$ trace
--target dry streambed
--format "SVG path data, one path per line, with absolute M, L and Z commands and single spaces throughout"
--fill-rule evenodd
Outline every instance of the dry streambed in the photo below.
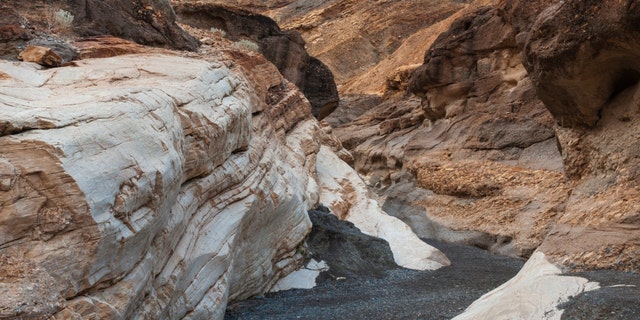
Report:
M 452 264 L 434 271 L 418 271 L 401 268 L 389 269 L 382 277 L 368 276 L 355 278 L 335 279 L 330 277 L 313 289 L 283 291 L 228 305 L 225 319 L 343 319 L 353 317 L 365 319 L 449 319 L 459 314 L 476 299 L 505 282 L 517 274 L 524 262 L 514 258 L 494 255 L 478 248 L 427 241 L 432 245 L 439 249 L 451 260 Z
M 427 240 L 429 244 L 437 248 L 447 255 L 453 264 L 434 271 L 418 271 L 401 268 L 388 269 L 383 275 L 373 276 L 338 277 L 329 273 L 324 274 L 324 280 L 313 289 L 282 291 L 231 304 L 227 308 L 225 319 L 344 319 L 356 317 L 366 319 L 450 319 L 462 314 L 475 300 L 498 287 L 516 276 L 525 262 L 514 258 L 496 255 L 475 247 L 450 244 Z M 640 314 L 640 306 L 637 302 L 640 292 L 640 275 L 613 271 L 593 271 L 565 276 L 558 275 L 557 281 L 564 281 L 576 277 L 588 279 L 588 283 L 597 284 L 600 288 L 580 294 L 559 305 L 558 312 L 545 313 L 551 319 L 637 319 Z M 509 310 L 509 306 L 490 306 L 490 310 Z

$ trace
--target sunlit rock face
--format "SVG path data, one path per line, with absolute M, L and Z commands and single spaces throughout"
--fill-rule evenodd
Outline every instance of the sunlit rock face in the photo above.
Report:
M 304 259 L 299 248 L 311 227 L 306 211 L 318 205 L 326 183 L 349 173 L 351 181 L 359 181 L 355 172 L 343 162 L 351 157 L 326 127 L 322 127 L 311 114 L 309 102 L 295 86 L 282 78 L 277 69 L 260 55 L 238 51 L 209 49 L 208 54 L 182 54 L 130 45 L 109 37 L 107 43 L 127 48 L 128 55 L 80 60 L 61 68 L 45 69 L 33 63 L 1 62 L 0 85 L 0 130 L 2 143 L 0 161 L 0 272 L 0 290 L 7 293 L 0 307 L 3 316 L 130 318 L 222 318 L 227 302 L 242 299 L 270 290 L 278 280 L 299 267 Z M 391 246 L 395 259 L 402 265 L 421 269 L 438 267 L 448 262 L 438 251 L 426 245 L 422 248 L 436 259 L 413 262 L 408 250 Z M 350 197 L 355 206 L 341 218 L 363 217 L 373 208 L 382 214 L 376 203 L 369 200 L 363 188 L 330 198 Z M 82 55 L 110 56 L 100 46 L 100 38 L 80 46 Z M 399 221 L 386 227 L 388 234 L 409 238 L 415 234 Z M 320 169 L 316 161 L 320 155 L 341 170 Z
M 0 101 L 2 118 L 1 197 L 1 249 L 3 277 L 0 286 L 11 291 L 2 302 L 3 315 L 55 315 L 60 318 L 95 314 L 102 318 L 160 317 L 165 318 L 220 318 L 228 299 L 240 299 L 264 291 L 300 264 L 295 249 L 311 228 L 305 211 L 318 202 L 314 165 L 321 131 L 312 118 L 307 101 L 262 58 L 248 56 L 262 82 L 249 82 L 243 75 L 242 67 L 228 68 L 229 61 L 211 62 L 168 55 L 140 54 L 109 58 L 77 61 L 75 67 L 43 70 L 33 64 L 3 62 Z M 265 103 L 268 88 L 281 90 L 279 99 Z

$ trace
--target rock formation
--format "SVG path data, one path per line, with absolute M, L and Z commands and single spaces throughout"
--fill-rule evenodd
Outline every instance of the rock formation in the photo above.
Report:
M 257 5 L 255 1 L 235 0 L 212 0 L 211 2 L 238 6 L 264 14 L 274 19 L 283 29 L 299 31 L 307 43 L 307 49 L 311 55 L 319 59 L 331 69 L 339 85 L 343 85 L 352 78 L 365 73 L 370 68 L 391 54 L 411 35 L 447 17 L 463 7 L 467 1 L 432 1 L 428 0 L 408 1 L 379 1 L 343 0 L 315 1 L 304 0 L 300 1 L 285 0 L 279 1 L 261 1 Z
M 100 0 L 72 0 L 69 9 L 73 16 L 73 27 L 75 32 L 82 36 L 91 36 L 107 34 L 128 39 L 141 44 L 166 47 L 187 50 L 195 50 L 198 44 L 196 40 L 176 25 L 175 21 L 176 17 L 169 0 L 142 0 L 126 1 L 110 0 L 106 1 Z
M 3 18 L 0 27 L 0 42 L 8 43 L 6 50 L 13 54 L 20 42 L 31 39 L 46 38 L 53 36 L 71 38 L 79 36 L 111 35 L 131 40 L 142 44 L 187 50 L 195 50 L 198 45 L 197 40 L 182 30 L 175 22 L 175 15 L 170 4 L 169 0 L 146 0 L 124 1 L 113 0 L 101 1 L 91 0 L 55 1 L 26 1 L 8 0 L 3 2 L 0 14 Z
M 640 267 L 640 221 L 638 217 L 638 203 L 629 200 L 639 197 L 638 182 L 637 138 L 638 82 L 640 78 L 636 49 L 640 44 L 636 39 L 640 31 L 637 21 L 640 11 L 635 1 L 622 2 L 567 1 L 546 8 L 527 32 L 524 61 L 538 94 L 553 115 L 558 125 L 557 131 L 567 177 L 572 189 L 568 204 L 558 223 L 540 249 L 560 262 L 574 268 L 611 268 L 638 271 Z M 570 238 L 571 246 L 565 245 Z
M 403 222 L 384 214 L 376 202 L 368 197 L 364 183 L 343 160 L 351 159 L 338 140 L 312 117 L 308 100 L 261 55 L 224 46 L 203 48 L 200 53 L 180 53 L 142 46 L 112 37 L 94 37 L 75 43 L 81 59 L 58 68 L 46 69 L 32 63 L 0 60 L 0 137 L 3 141 L 0 156 L 0 270 L 0 317 L 67 318 L 221 318 L 227 303 L 270 290 L 278 280 L 300 266 L 303 256 L 298 249 L 311 227 L 307 211 L 322 202 L 367 234 L 378 236 L 388 241 L 396 264 L 415 269 L 437 268 L 449 262 L 439 251 L 420 241 Z
M 276 65 L 285 78 L 294 83 L 304 94 L 309 100 L 312 106 L 312 114 L 320 120 L 330 114 L 338 105 L 338 93 L 331 71 L 319 60 L 309 55 L 305 49 L 305 42 L 297 31 L 282 31 L 274 21 L 267 17 L 239 9 L 226 6 L 196 3 L 176 3 L 176 11 L 181 21 L 193 27 L 208 30 L 220 30 L 227 37 L 238 44 L 249 41 L 257 44 L 261 53 L 270 61 Z
M 249 83 L 222 62 L 212 62 L 164 55 L 137 55 L 77 62 L 77 67 L 40 71 L 30 65 L 4 64 L 2 128 L 3 140 L 3 221 L 12 222 L 3 225 L 3 256 L 15 260 L 3 265 L 3 274 L 17 274 L 8 284 L 21 287 L 11 299 L 2 299 L 8 316 L 55 314 L 60 318 L 96 314 L 99 318 L 143 316 L 177 318 L 221 315 L 226 300 L 245 297 L 268 289 L 278 277 L 296 267 L 295 248 L 311 227 L 305 211 L 315 203 L 312 153 L 295 156 L 288 150 L 306 144 L 313 148 L 313 124 L 304 110 L 303 97 L 290 87 L 280 99 L 267 106 L 264 97 L 269 86 L 281 86 L 278 76 L 269 75 L 273 82 Z M 48 299 L 19 307 L 47 283 Z M 256 69 L 273 75 L 268 63 L 255 58 Z
M 597 296 L 597 285 L 576 277 L 547 278 L 552 274 L 564 272 L 550 263 L 561 265 L 568 271 L 600 269 L 613 269 L 638 272 L 639 233 L 638 204 L 629 200 L 638 197 L 637 173 L 636 122 L 640 93 L 634 49 L 638 44 L 635 40 L 638 31 L 636 2 L 560 1 L 504 1 L 499 8 L 499 13 L 516 32 L 516 42 L 523 51 L 523 61 L 536 92 L 554 118 L 556 135 L 562 156 L 568 194 L 544 240 L 518 276 L 485 296 L 469 307 L 458 319 L 469 319 L 493 317 L 497 315 L 512 317 L 560 319 L 562 312 L 553 306 L 585 291 L 594 290 L 591 296 Z M 534 281 L 539 292 L 526 285 L 524 291 L 522 284 L 528 281 Z M 554 299 L 543 301 L 556 294 Z
M 296 268 L 300 259 L 295 250 L 311 227 L 305 211 L 317 203 L 322 183 L 314 178 L 328 173 L 316 173 L 315 161 L 324 133 L 312 118 L 301 94 L 280 78 L 272 65 L 256 56 L 247 56 L 229 70 L 231 60 L 203 61 L 174 55 L 142 54 L 76 61 L 76 66 L 42 71 L 28 64 L 3 63 L 2 127 L 3 143 L 2 177 L 3 263 L 3 289 L 12 289 L 1 307 L 5 316 L 32 316 L 54 314 L 61 319 L 72 316 L 125 317 L 221 317 L 227 299 L 240 299 L 269 289 L 278 278 Z M 279 99 L 266 98 L 277 89 Z M 38 293 L 46 289 L 46 300 Z
M 379 103 L 350 122 L 338 123 L 336 117 L 344 117 L 342 108 L 326 120 L 336 126 L 333 131 L 354 155 L 356 169 L 385 196 L 385 208 L 410 224 L 419 236 L 478 245 L 505 254 L 528 256 L 542 241 L 549 227 L 567 199 L 568 191 L 563 179 L 561 156 L 557 149 L 553 119 L 540 101 L 535 98 L 535 91 L 520 60 L 521 50 L 517 44 L 515 31 L 499 12 L 488 5 L 476 9 L 470 8 L 457 14 L 458 19 L 449 22 L 449 29 L 438 36 L 424 56 L 424 66 L 398 66 L 397 73 L 389 75 L 385 92 Z M 370 103 L 371 99 L 360 99 L 343 108 L 359 109 L 358 105 Z M 402 90 L 407 87 L 418 94 L 418 98 L 406 95 Z M 395 57 L 388 62 L 402 60 Z

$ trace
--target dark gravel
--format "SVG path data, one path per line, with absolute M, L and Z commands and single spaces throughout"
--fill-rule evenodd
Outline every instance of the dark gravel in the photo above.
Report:
M 310 290 L 289 290 L 230 304 L 227 309 L 225 319 L 449 319 L 459 314 L 475 300 L 485 293 L 497 287 L 515 275 L 525 262 L 517 259 L 494 255 L 479 248 L 426 241 L 445 253 L 452 262 L 451 266 L 434 271 L 417 271 L 399 268 L 386 271 L 382 277 L 369 276 L 340 280 L 330 279 Z
M 623 320 L 640 319 L 640 275 L 633 273 L 627 273 L 612 271 L 593 271 L 589 272 L 570 274 L 573 276 L 580 276 L 599 283 L 601 289 L 588 292 L 578 295 L 559 307 L 564 310 L 562 319 L 581 319 L 585 320 L 589 319 L 616 319 Z

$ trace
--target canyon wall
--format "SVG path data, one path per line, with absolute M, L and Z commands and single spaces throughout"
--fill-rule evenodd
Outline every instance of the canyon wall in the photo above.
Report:
M 321 131 L 309 114 L 305 98 L 279 76 L 273 65 L 258 57 L 247 57 L 243 63 L 251 65 L 254 75 L 262 81 L 248 81 L 241 67 L 229 68 L 231 60 L 207 61 L 170 55 L 142 54 L 77 61 L 76 66 L 41 71 L 33 65 L 3 62 L 2 98 L 3 160 L 2 218 L 3 287 L 13 289 L 2 301 L 3 316 L 56 314 L 56 318 L 80 317 L 119 318 L 148 317 L 183 318 L 222 317 L 227 299 L 241 299 L 269 289 L 277 279 L 296 268 L 303 257 L 295 250 L 311 227 L 306 211 L 318 202 L 318 188 L 315 178 L 315 160 Z M 265 102 L 269 89 L 279 91 L 279 98 Z
M 564 3 L 551 5 L 542 12 L 528 30 L 524 50 L 524 62 L 540 97 L 554 117 L 558 125 L 556 129 L 563 157 L 566 175 L 572 191 L 565 210 L 540 249 L 551 256 L 558 262 L 577 269 L 611 268 L 637 272 L 640 268 L 638 257 L 640 250 L 640 221 L 638 217 L 638 204 L 630 199 L 638 198 L 638 151 L 637 147 L 640 67 L 637 63 L 638 36 L 640 29 L 637 22 L 640 12 L 636 1 L 615 2 L 611 1 L 565 1 Z M 521 11 L 529 10 L 530 3 L 518 3 Z
M 290 30 L 282 31 L 276 22 L 268 17 L 237 8 L 222 5 L 178 2 L 174 5 L 180 21 L 190 26 L 204 30 L 213 30 L 221 33 L 237 45 L 255 45 L 257 50 L 276 66 L 282 75 L 288 80 L 294 83 L 305 95 L 311 104 L 312 108 L 312 114 L 320 120 L 335 110 L 338 105 L 339 98 L 337 89 L 332 72 L 319 60 L 309 55 L 305 48 L 305 42 L 297 31 Z
M 305 96 L 260 54 L 235 48 L 228 39 L 216 47 L 204 46 L 196 53 L 149 48 L 111 37 L 90 37 L 74 43 L 79 59 L 58 68 L 47 68 L 28 62 L 0 60 L 0 137 L 3 141 L 0 156 L 0 268 L 0 317 L 121 319 L 126 318 L 222 318 L 227 303 L 269 291 L 278 280 L 298 268 L 305 260 L 303 242 L 311 226 L 306 212 L 322 202 L 365 233 L 386 239 L 397 265 L 417 269 L 437 268 L 450 263 L 439 251 L 420 241 L 403 222 L 384 214 L 377 202 L 369 197 L 360 177 L 344 162 L 353 159 L 325 125 L 318 123 Z M 27 46 L 30 37 L 9 37 Z M 21 20 L 27 15 L 14 11 Z

